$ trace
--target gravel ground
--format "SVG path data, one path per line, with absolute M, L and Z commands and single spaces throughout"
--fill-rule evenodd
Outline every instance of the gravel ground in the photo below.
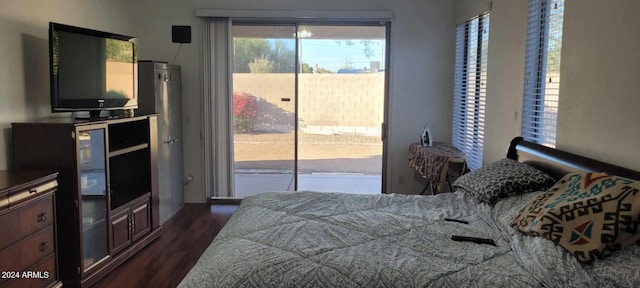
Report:
M 352 135 L 329 135 L 307 134 L 301 133 L 299 137 L 298 156 L 298 168 L 300 173 L 349 173 L 380 174 L 382 165 L 382 143 L 379 137 Z M 277 133 L 271 134 L 264 133 L 260 134 L 234 134 L 234 154 L 236 169 L 257 170 L 288 170 L 293 169 L 294 149 L 293 145 L 294 133 Z
M 366 144 L 381 145 L 380 137 L 374 136 L 346 135 L 327 135 L 313 134 L 299 133 L 299 143 L 335 144 L 343 143 L 354 144 Z M 270 142 L 285 143 L 292 141 L 294 138 L 294 133 L 259 133 L 253 134 L 243 133 L 243 134 L 234 134 L 234 141 L 237 143 L 255 142 L 270 143 Z

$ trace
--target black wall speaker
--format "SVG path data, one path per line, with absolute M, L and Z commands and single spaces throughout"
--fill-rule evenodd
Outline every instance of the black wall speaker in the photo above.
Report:
M 191 43 L 191 26 L 185 26 L 173 25 L 172 28 L 172 42 L 175 43 Z

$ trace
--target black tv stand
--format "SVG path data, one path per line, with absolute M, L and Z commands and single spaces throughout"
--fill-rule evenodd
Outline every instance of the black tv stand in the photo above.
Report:
M 103 116 L 101 116 L 103 110 L 89 110 L 89 116 L 84 115 L 80 116 L 72 116 L 74 119 L 81 120 L 97 121 L 102 120 L 118 119 L 125 118 L 124 112 L 120 113 L 115 113 L 107 110 L 107 115 Z
M 108 117 L 101 116 L 101 110 L 89 110 L 89 115 L 87 116 L 86 114 L 82 115 L 74 115 L 73 113 L 71 117 L 78 120 L 92 120 L 90 121 L 98 120 L 102 120 L 110 118 Z

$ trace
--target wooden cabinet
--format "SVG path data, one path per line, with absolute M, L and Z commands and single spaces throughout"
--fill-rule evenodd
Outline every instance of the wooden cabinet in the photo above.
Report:
M 54 200 L 57 187 L 57 173 L 42 171 L 24 171 L 16 172 L 0 171 L 0 222 L 3 227 L 0 231 L 0 270 L 3 274 L 0 278 L 0 287 L 50 287 L 59 285 L 56 258 L 55 217 Z
M 130 216 L 129 209 L 114 213 L 110 216 L 111 238 L 111 249 L 112 253 L 117 253 L 123 249 L 131 245 L 132 241 L 130 230 L 131 225 Z
M 137 203 L 131 207 L 131 221 L 132 225 L 131 234 L 132 240 L 135 241 L 147 233 L 151 228 L 150 210 L 150 206 L 149 199 L 147 198 Z
M 111 249 L 113 253 L 117 253 L 145 235 L 151 230 L 150 207 L 149 197 L 142 197 L 136 201 L 133 201 L 133 204 L 114 211 L 110 217 L 111 235 Z
M 138 117 L 92 121 L 88 120 L 77 121 L 72 119 L 53 119 L 37 122 L 12 124 L 14 145 L 14 166 L 18 169 L 36 168 L 60 171 L 56 213 L 58 222 L 67 224 L 58 229 L 59 251 L 65 251 L 59 255 L 60 277 L 66 286 L 90 286 L 158 236 L 160 232 L 157 184 L 157 121 L 155 115 Z

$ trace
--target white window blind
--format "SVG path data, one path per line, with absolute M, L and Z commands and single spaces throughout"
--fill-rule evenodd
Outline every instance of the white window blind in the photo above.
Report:
M 487 59 L 489 28 L 489 13 L 487 12 L 471 19 L 457 26 L 456 41 L 456 58 L 455 65 L 453 127 L 453 145 L 466 153 L 468 167 L 473 170 L 482 167 L 486 91 Z
M 560 74 L 563 18 L 564 10 L 564 0 L 529 0 L 528 28 L 527 37 L 522 122 L 522 136 L 527 140 L 551 147 L 555 147 Z

